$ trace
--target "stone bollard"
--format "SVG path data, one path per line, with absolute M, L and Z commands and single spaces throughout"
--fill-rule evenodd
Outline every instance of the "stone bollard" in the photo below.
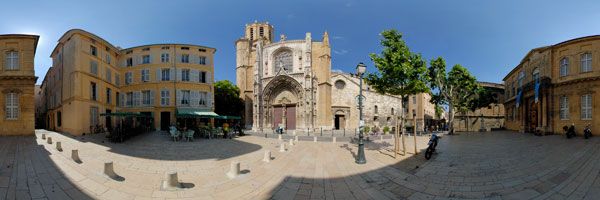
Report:
M 52 138 L 50 137 L 47 138 L 47 143 L 50 144 L 52 144 Z
M 383 135 L 380 135 L 380 140 L 383 141 Z
M 292 146 L 294 146 L 294 140 L 292 139 L 289 140 L 289 144 L 290 148 Z
M 269 150 L 265 150 L 264 155 L 263 161 L 269 163 L 271 160 L 271 151 Z
M 80 160 L 78 153 L 78 150 L 77 149 L 73 149 L 72 152 L 72 156 L 71 156 L 74 161 L 79 162 Z
M 169 171 L 165 174 L 165 178 L 163 181 L 162 185 L 162 189 L 174 189 L 181 188 L 181 185 L 178 179 L 178 177 L 177 172 L 173 171 Z
M 279 152 L 280 151 L 281 152 L 285 152 L 286 151 L 285 144 L 286 143 L 281 143 L 280 148 Z
M 238 161 L 232 161 L 230 165 L 230 170 L 227 174 L 228 177 L 233 179 L 233 178 L 237 177 L 240 173 L 240 162 Z
M 282 141 L 282 135 L 278 135 L 279 142 L 280 141 Z
M 293 132 L 294 137 L 295 136 L 297 135 L 297 134 L 295 130 Z
M 44 139 L 46 139 L 46 134 L 42 134 L 42 139 L 46 140 Z
M 56 148 L 58 151 L 62 151 L 62 148 L 61 143 L 62 142 L 58 141 L 56 143 Z
M 298 142 L 299 140 L 298 141 L 298 136 L 296 134 L 295 139 L 295 141 Z
M 104 175 L 109 177 L 112 178 L 116 178 L 117 176 L 115 172 L 114 173 L 113 162 L 111 161 L 104 161 L 104 172 L 103 170 Z
M 336 137 L 333 137 L 333 143 L 336 143 Z
M 314 142 L 317 142 L 317 136 L 314 136 Z

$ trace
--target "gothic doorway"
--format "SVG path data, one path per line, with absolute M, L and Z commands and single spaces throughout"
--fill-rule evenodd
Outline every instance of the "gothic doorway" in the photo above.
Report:
M 345 127 L 345 116 L 343 115 L 335 115 L 335 126 L 336 130 L 339 130 Z
M 279 75 L 269 82 L 265 88 L 263 94 L 264 116 L 263 126 L 277 128 L 280 123 L 286 130 L 295 130 L 299 127 L 301 129 L 305 127 L 304 121 L 301 114 L 304 111 L 305 107 L 303 106 L 302 95 L 303 90 L 301 85 L 297 81 L 290 77 L 285 75 Z

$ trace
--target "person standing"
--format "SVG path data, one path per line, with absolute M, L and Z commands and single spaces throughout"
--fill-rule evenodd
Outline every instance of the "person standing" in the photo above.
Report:
M 224 134 L 224 138 L 227 138 L 228 134 L 228 131 L 229 125 L 226 121 L 223 125 Z

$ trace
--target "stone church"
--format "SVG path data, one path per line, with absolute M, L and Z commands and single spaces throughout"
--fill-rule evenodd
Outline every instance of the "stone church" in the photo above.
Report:
M 245 101 L 245 113 L 244 120 L 246 128 L 256 131 L 272 129 L 280 123 L 288 130 L 312 130 L 322 128 L 326 130 L 335 129 L 356 129 L 358 125 L 359 114 L 356 100 L 359 94 L 359 79 L 352 74 L 332 73 L 331 68 L 331 48 L 327 31 L 322 35 L 322 41 L 314 41 L 310 33 L 306 33 L 305 39 L 287 40 L 285 35 L 281 34 L 279 42 L 274 42 L 273 26 L 268 23 L 260 23 L 256 22 L 245 26 L 245 37 L 238 39 L 235 43 L 237 48 L 236 83 L 240 90 L 240 97 Z M 367 90 L 362 92 L 366 99 L 363 113 L 363 117 L 367 126 L 392 126 L 394 110 L 401 110 L 401 99 L 397 97 L 377 94 L 364 86 Z

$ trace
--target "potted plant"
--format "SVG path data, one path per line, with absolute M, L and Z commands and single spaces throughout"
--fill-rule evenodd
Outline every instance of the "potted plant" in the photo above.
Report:
M 363 130 L 363 134 L 365 134 L 365 135 L 369 133 L 370 131 L 370 127 L 368 126 L 364 126 Z
M 383 129 L 384 134 L 387 135 L 389 134 L 390 128 L 387 126 L 386 125 Z

